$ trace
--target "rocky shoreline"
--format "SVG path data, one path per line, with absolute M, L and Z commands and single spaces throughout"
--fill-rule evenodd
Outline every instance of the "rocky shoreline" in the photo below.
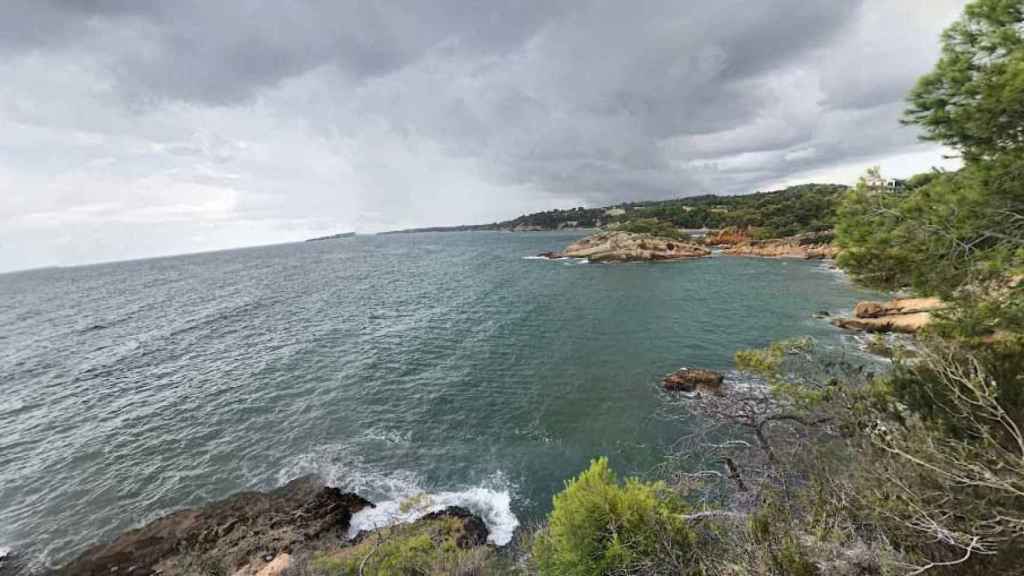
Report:
M 828 232 L 811 233 L 788 237 L 769 239 L 755 239 L 745 230 L 724 229 L 716 231 L 703 238 L 679 239 L 650 234 L 615 230 L 601 231 L 572 243 L 560 252 L 545 252 L 538 255 L 549 259 L 568 258 L 580 258 L 595 262 L 630 262 L 675 261 L 712 256 L 712 248 L 720 250 L 726 255 L 735 256 L 773 258 L 791 258 L 811 260 L 835 259 L 840 249 L 832 243 L 832 234 Z
M 832 244 L 833 236 L 831 232 L 815 232 L 786 237 L 766 239 L 755 239 L 745 230 L 726 229 L 718 231 L 705 239 L 705 243 L 723 250 L 725 254 L 735 256 L 775 258 L 790 258 L 814 260 L 827 259 L 834 259 L 840 251 L 838 247 Z
M 947 307 L 939 298 L 931 298 L 913 298 L 895 299 L 885 302 L 862 301 L 857 304 L 852 318 L 839 318 L 832 320 L 832 324 L 842 329 L 875 333 L 891 333 L 916 334 L 930 323 L 933 313 L 943 310 Z
M 296 558 L 344 556 L 375 532 L 362 532 L 350 541 L 348 534 L 353 514 L 375 505 L 359 495 L 323 485 L 316 477 L 306 476 L 268 492 L 243 492 L 199 508 L 174 512 L 138 528 L 125 532 L 110 542 L 93 546 L 62 567 L 50 572 L 49 576 L 108 576 L 112 574 L 138 576 L 182 576 L 213 573 L 235 576 L 278 576 L 297 565 Z M 461 507 L 450 507 L 424 515 L 410 525 L 413 530 L 441 520 L 459 525 L 459 533 L 455 543 L 460 549 L 487 545 L 488 530 L 482 519 Z

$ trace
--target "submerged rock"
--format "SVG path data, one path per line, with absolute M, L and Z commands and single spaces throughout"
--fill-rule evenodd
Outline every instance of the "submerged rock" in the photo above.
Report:
M 589 236 L 571 244 L 562 253 L 544 253 L 549 257 L 561 257 L 584 258 L 594 262 L 670 261 L 704 257 L 712 255 L 709 250 L 692 242 L 645 234 L 617 231 L 609 231 Z
M 110 543 L 94 546 L 55 573 L 64 576 L 94 576 L 116 574 L 173 576 L 200 573 L 232 573 L 248 567 L 258 572 L 263 569 L 264 555 L 273 559 L 300 549 L 345 541 L 352 514 L 373 504 L 355 494 L 324 486 L 313 477 L 303 477 L 271 492 L 244 492 L 200 508 L 172 513 L 137 529 L 127 531 Z
M 715 392 L 719 391 L 724 380 L 724 376 L 717 372 L 705 369 L 682 368 L 665 377 L 663 381 L 665 389 L 669 391 L 673 391 L 692 392 L 701 390 L 706 391 Z

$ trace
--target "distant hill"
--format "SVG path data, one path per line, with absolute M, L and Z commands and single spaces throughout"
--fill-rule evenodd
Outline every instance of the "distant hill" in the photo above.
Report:
M 306 242 L 313 242 L 331 240 L 346 238 L 354 237 L 356 232 L 346 232 L 344 233 L 340 233 L 327 236 L 318 237 L 307 239 Z
M 390 233 L 499 230 L 518 231 L 532 231 L 602 227 L 642 219 L 656 219 L 679 228 L 693 229 L 734 227 L 759 229 L 761 235 L 768 237 L 788 236 L 806 232 L 816 232 L 833 228 L 835 217 L 835 208 L 842 193 L 847 190 L 847 186 L 832 184 L 805 184 L 774 191 L 735 196 L 707 195 L 658 201 L 624 203 L 598 208 L 585 208 L 581 207 L 526 214 L 511 220 L 488 224 L 422 228 L 395 231 Z

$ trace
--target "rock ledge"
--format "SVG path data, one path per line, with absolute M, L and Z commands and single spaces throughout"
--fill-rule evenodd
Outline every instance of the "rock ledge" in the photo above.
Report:
M 610 231 L 596 234 L 582 239 L 569 245 L 565 250 L 559 253 L 545 253 L 541 255 L 551 258 L 567 257 L 574 258 L 584 258 L 594 262 L 672 261 L 711 256 L 711 251 L 692 242 L 664 237 L 620 231 Z

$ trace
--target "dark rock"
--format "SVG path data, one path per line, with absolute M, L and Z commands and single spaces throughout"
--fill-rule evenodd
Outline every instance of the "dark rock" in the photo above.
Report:
M 724 376 L 720 373 L 705 369 L 701 369 L 681 368 L 681 369 L 665 377 L 663 381 L 665 389 L 669 391 L 674 391 L 693 392 L 700 389 L 715 392 L 719 390 L 724 380 Z
M 190 573 L 200 566 L 227 565 L 229 570 L 245 565 L 252 559 L 314 546 L 319 540 L 344 541 L 353 513 L 373 504 L 358 495 L 323 486 L 315 477 L 303 477 L 271 492 L 244 492 L 197 509 L 180 511 L 163 517 L 140 528 L 125 532 L 112 542 L 94 546 L 56 572 L 60 576 L 106 576 L 112 573 L 148 576 L 158 574 L 165 576 Z
M 550 251 L 546 251 L 538 254 L 538 257 L 546 258 L 551 259 L 557 259 L 563 257 L 559 253 Z
M 0 576 L 15 576 L 19 574 L 24 574 L 27 569 L 18 556 L 13 551 L 0 551 Z
M 829 312 L 825 310 L 821 310 L 813 314 L 813 318 L 817 319 L 821 319 L 828 318 L 831 316 L 830 312 Z
M 485 544 L 489 533 L 485 523 L 480 517 L 474 514 L 467 509 L 457 506 L 450 506 L 445 509 L 430 513 L 423 517 L 425 520 L 432 520 L 447 517 L 461 519 L 463 523 L 463 534 L 458 537 L 456 541 L 457 546 L 461 548 L 466 549 Z

